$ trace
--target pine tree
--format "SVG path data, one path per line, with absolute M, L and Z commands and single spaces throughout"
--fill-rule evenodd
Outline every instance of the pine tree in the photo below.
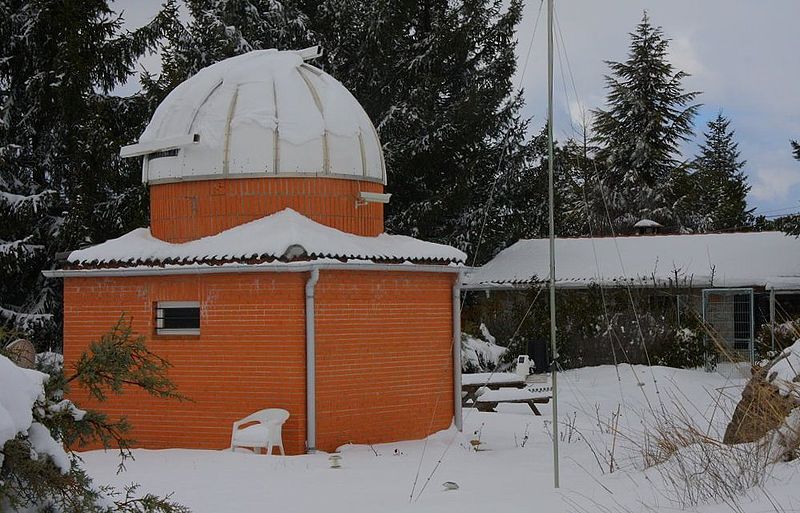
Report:
M 308 17 L 291 0 L 282 2 L 274 0 L 185 0 L 190 17 L 188 25 L 174 29 L 169 38 L 169 44 L 163 55 L 163 77 L 161 83 L 165 93 L 203 68 L 230 57 L 262 49 L 299 49 L 315 44 L 315 38 L 308 28 Z
M 0 320 L 19 334 L 31 335 L 39 347 L 58 346 L 60 338 L 57 317 L 62 302 L 57 280 L 44 280 L 41 270 L 53 267 L 56 253 L 107 238 L 146 221 L 146 209 L 140 208 L 144 195 L 135 164 L 119 160 L 119 146 L 131 140 L 149 116 L 149 105 L 141 96 L 127 99 L 114 97 L 108 92 L 129 78 L 139 57 L 152 49 L 176 13 L 170 2 L 150 24 L 130 33 L 121 31 L 122 21 L 104 0 L 65 2 L 54 0 L 10 0 L 0 3 L 0 260 Z
M 692 214 L 698 219 L 697 228 L 701 231 L 711 231 L 749 226 L 752 222 L 752 209 L 747 208 L 746 196 L 750 189 L 743 171 L 746 162 L 740 159 L 738 144 L 734 140 L 735 132 L 729 128 L 731 122 L 720 113 L 715 119 L 708 122 L 708 132 L 704 133 L 705 141 L 700 147 L 700 153 L 693 162 L 694 173 L 692 177 L 694 195 L 697 199 Z
M 482 262 L 505 243 L 491 220 L 505 205 L 499 182 L 522 170 L 530 160 L 533 151 L 525 141 L 526 122 L 519 117 L 523 98 L 514 92 L 511 80 L 516 67 L 514 30 L 521 17 L 521 3 L 515 0 L 506 7 L 499 0 L 481 0 L 408 2 L 402 1 L 355 2 L 330 0 L 322 12 L 336 13 L 328 27 L 317 29 L 340 46 L 333 53 L 329 68 L 353 91 L 377 127 L 384 146 L 388 173 L 388 191 L 394 194 L 387 210 L 387 228 L 391 231 L 458 246 Z
M 763 224 L 767 224 L 770 230 L 775 226 L 776 226 L 781 230 L 789 234 L 796 236 L 800 236 L 800 214 L 795 214 L 783 217 L 775 220 L 770 223 L 766 222 Z M 790 145 L 792 149 L 793 155 L 796 160 L 800 161 L 800 144 L 796 141 L 790 141 Z
M 631 36 L 628 59 L 624 62 L 607 62 L 612 72 L 606 79 L 608 109 L 595 111 L 594 134 L 593 142 L 598 145 L 597 158 L 600 171 L 591 195 L 600 196 L 604 211 L 594 213 L 598 224 L 604 225 L 604 230 L 625 231 L 641 218 L 649 218 L 667 225 L 674 225 L 677 220 L 673 210 L 675 198 L 672 188 L 673 174 L 679 166 L 679 144 L 692 136 L 692 119 L 700 105 L 691 104 L 699 93 L 683 91 L 682 80 L 688 76 L 684 71 L 678 71 L 667 61 L 669 41 L 663 34 L 662 28 L 653 26 L 645 12 L 641 22 Z

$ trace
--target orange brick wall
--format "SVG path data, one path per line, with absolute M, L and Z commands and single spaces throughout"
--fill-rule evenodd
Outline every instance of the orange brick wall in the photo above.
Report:
M 234 274 L 111 278 L 65 278 L 64 347 L 66 365 L 73 363 L 90 342 L 109 330 L 123 311 L 132 317 L 134 330 L 148 337 L 148 347 L 174 364 L 170 374 L 182 393 L 195 401 L 182 403 L 153 398 L 139 391 L 131 391 L 95 407 L 113 416 L 126 415 L 134 427 L 132 436 L 145 448 L 185 447 L 219 449 L 230 445 L 231 422 L 263 407 L 282 407 L 292 414 L 284 428 L 284 446 L 293 453 L 303 452 L 305 444 L 305 366 L 304 286 L 306 277 L 303 273 Z M 154 336 L 154 302 L 161 300 L 197 300 L 201 302 L 201 336 Z M 75 387 L 69 394 L 81 404 L 85 404 L 85 394 Z
M 316 291 L 317 411 L 317 447 L 328 451 L 345 443 L 377 443 L 421 438 L 451 425 L 453 414 L 452 295 L 453 275 L 428 273 L 322 272 Z
M 132 435 L 143 448 L 184 447 L 218 449 L 229 446 L 231 422 L 263 407 L 283 407 L 292 414 L 284 429 L 284 443 L 290 455 L 305 451 L 305 322 L 304 287 L 309 273 L 256 273 L 104 278 L 65 278 L 64 349 L 67 366 L 75 362 L 81 352 L 112 327 L 123 311 L 133 319 L 133 330 L 148 337 L 148 347 L 174 364 L 169 374 L 183 393 L 195 401 L 183 403 L 153 398 L 133 389 L 100 405 L 89 402 L 84 391 L 74 387 L 69 397 L 114 416 L 126 415 L 134 427 Z M 317 287 L 317 447 L 329 451 L 346 442 L 369 443 L 418 438 L 449 426 L 453 415 L 452 376 L 451 275 L 427 273 L 399 273 L 323 271 Z M 154 303 L 160 300 L 196 300 L 201 302 L 201 335 L 181 337 L 154 335 Z
M 338 178 L 264 177 L 260 178 L 209 180 L 150 185 L 151 230 L 154 236 L 170 242 L 183 242 L 214 234 L 290 207 L 317 222 L 348 232 L 367 236 L 375 236 L 383 232 L 383 204 L 371 203 L 355 207 L 359 191 L 383 193 L 383 184 Z

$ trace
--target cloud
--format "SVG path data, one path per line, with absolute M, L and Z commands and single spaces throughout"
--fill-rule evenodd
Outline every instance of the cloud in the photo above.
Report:
M 771 203 L 788 201 L 797 199 L 798 193 L 797 186 L 800 185 L 800 164 L 793 169 L 785 166 L 769 167 L 760 167 L 756 168 L 750 172 L 750 176 L 752 187 L 750 194 L 752 198 L 761 202 L 767 202 Z

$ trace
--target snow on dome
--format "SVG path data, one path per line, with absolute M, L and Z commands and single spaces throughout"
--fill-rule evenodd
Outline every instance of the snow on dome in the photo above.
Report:
M 341 83 L 328 74 L 305 62 L 301 51 L 278 51 L 273 49 L 256 51 L 224 60 L 205 68 L 175 88 L 159 106 L 137 144 L 123 148 L 122 156 L 144 156 L 142 181 L 152 183 L 176 181 L 277 175 L 310 176 L 318 175 L 387 182 L 381 146 L 375 128 L 359 103 Z
M 382 234 L 376 237 L 353 235 L 318 223 L 288 208 L 269 216 L 232 228 L 215 235 L 183 243 L 169 243 L 153 237 L 148 229 L 140 228 L 120 237 L 89 248 L 73 251 L 67 258 L 68 262 L 82 266 L 109 264 L 121 265 L 188 264 L 212 262 L 259 261 L 331 258 L 353 260 L 401 261 L 448 263 L 463 263 L 467 256 L 458 249 L 405 236 Z

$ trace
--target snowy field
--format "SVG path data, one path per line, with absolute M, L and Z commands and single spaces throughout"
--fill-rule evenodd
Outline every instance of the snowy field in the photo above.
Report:
M 91 451 L 81 455 L 97 484 L 142 484 L 142 490 L 160 494 L 174 493 L 173 498 L 197 512 L 306 512 L 310 511 L 359 512 L 393 511 L 450 512 L 527 511 L 568 512 L 699 511 L 707 513 L 737 510 L 747 512 L 800 511 L 800 465 L 797 461 L 770 466 L 765 486 L 751 489 L 734 501 L 690 505 L 685 494 L 666 482 L 658 468 L 644 469 L 643 456 L 644 432 L 651 432 L 659 416 L 691 419 L 704 433 L 720 437 L 744 381 L 719 374 L 657 367 L 595 366 L 560 374 L 561 489 L 553 490 L 550 405 L 540 405 L 543 417 L 535 417 L 526 405 L 499 405 L 499 413 L 484 413 L 465 408 L 463 434 L 452 429 L 432 435 L 428 440 L 342 448 L 341 469 L 331 469 L 327 454 L 280 457 L 218 451 L 174 450 L 136 450 L 124 473 L 116 474 L 118 459 L 115 452 Z M 692 479 L 705 480 L 703 469 L 691 470 Z M 456 482 L 457 490 L 445 490 L 443 482 Z M 480 440 L 478 452 L 470 442 Z

